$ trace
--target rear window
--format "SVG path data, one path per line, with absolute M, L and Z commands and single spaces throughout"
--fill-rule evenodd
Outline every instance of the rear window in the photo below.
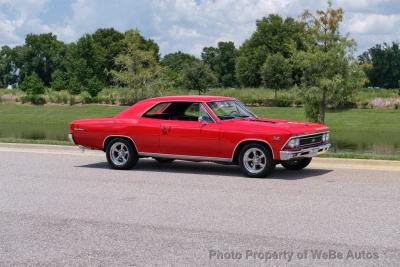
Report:
M 158 104 L 149 110 L 149 111 L 145 113 L 145 116 L 151 115 L 155 115 L 162 114 L 164 110 L 168 107 L 169 103 L 160 103 Z

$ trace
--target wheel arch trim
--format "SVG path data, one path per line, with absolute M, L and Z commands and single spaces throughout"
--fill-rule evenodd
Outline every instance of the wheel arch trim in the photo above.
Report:
M 274 151 L 272 147 L 268 141 L 261 139 L 247 138 L 249 139 L 243 139 L 236 144 L 232 153 L 231 160 L 232 158 L 232 162 L 235 161 L 235 156 L 237 152 L 238 147 L 243 143 L 246 142 L 251 142 L 251 141 L 264 143 L 271 152 L 272 156 L 272 159 L 275 160 Z
M 107 140 L 110 138 L 126 138 L 130 140 L 133 144 L 135 149 L 136 149 L 137 153 L 139 153 L 137 146 L 133 139 L 131 137 L 124 135 L 109 135 L 104 138 L 102 147 L 104 151 L 106 149 L 105 145 Z

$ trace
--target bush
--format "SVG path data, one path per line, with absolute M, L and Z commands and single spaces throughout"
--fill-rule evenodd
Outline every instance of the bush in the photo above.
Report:
M 27 92 L 28 95 L 34 95 L 43 94 L 45 93 L 45 89 L 44 85 L 42 81 L 36 73 L 33 73 L 33 74 L 27 77 L 26 76 L 24 80 L 21 84 L 21 89 L 26 92 Z
M 69 99 L 69 103 L 71 106 L 76 104 L 76 99 L 74 95 L 70 95 Z
M 103 83 L 99 80 L 96 78 L 94 77 L 86 81 L 87 85 L 86 84 L 86 89 L 92 97 L 93 97 L 97 96 L 99 92 L 101 92 L 104 87 L 105 87 L 104 83 Z
M 70 101 L 70 94 L 68 91 L 64 90 L 60 91 L 50 91 L 47 96 L 47 102 L 55 103 L 66 104 Z
M 37 95 L 32 95 L 29 97 L 32 104 L 37 105 L 44 105 L 46 102 L 45 96 L 44 95 L 40 95 L 36 94 Z
M 22 104 L 29 103 L 31 102 L 31 100 L 29 96 L 28 95 L 24 95 L 20 97 L 20 100 Z
M 57 91 L 66 90 L 68 87 L 67 74 L 59 70 L 56 70 L 52 75 L 52 81 L 51 86 L 53 90 Z
M 302 105 L 303 104 L 301 99 L 295 99 L 294 102 L 295 107 L 301 107 Z
M 292 100 L 285 97 L 278 97 L 275 101 L 275 105 L 278 107 L 291 107 L 293 102 Z
M 86 91 L 84 91 L 80 93 L 79 96 L 80 99 L 82 104 L 88 104 L 92 102 L 92 98 L 90 94 Z
M 369 106 L 369 102 L 367 101 L 363 101 L 365 102 L 361 102 L 359 106 L 363 109 L 367 109 Z
M 134 92 L 128 88 L 115 88 L 109 87 L 111 88 L 106 88 L 101 91 L 98 95 L 97 98 L 97 103 L 110 104 L 131 105 L 136 102 L 135 99 Z

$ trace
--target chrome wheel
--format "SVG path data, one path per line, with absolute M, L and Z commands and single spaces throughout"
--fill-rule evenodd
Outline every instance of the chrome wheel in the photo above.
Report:
M 243 164 L 247 171 L 253 174 L 257 174 L 263 171 L 266 165 L 266 157 L 265 153 L 261 150 L 255 147 L 248 149 L 245 153 L 243 157 Z
M 110 151 L 110 156 L 111 160 L 115 165 L 120 166 L 126 164 L 129 158 L 129 150 L 127 146 L 123 143 L 121 142 L 116 142 L 111 146 Z

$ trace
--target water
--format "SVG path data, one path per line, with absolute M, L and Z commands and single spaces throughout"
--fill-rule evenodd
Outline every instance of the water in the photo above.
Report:
M 363 132 L 339 132 L 331 131 L 332 140 L 331 141 L 332 145 L 331 152 L 346 152 L 369 153 L 374 153 L 388 155 L 400 155 L 400 135 L 386 131 L 374 131 L 372 128 L 371 131 L 367 133 Z M 32 124 L 25 125 L 9 123 L 0 125 L 0 138 L 13 138 L 20 139 L 45 140 L 68 141 L 67 137 L 69 130 L 68 125 L 62 124 L 50 124 L 46 125 Z

